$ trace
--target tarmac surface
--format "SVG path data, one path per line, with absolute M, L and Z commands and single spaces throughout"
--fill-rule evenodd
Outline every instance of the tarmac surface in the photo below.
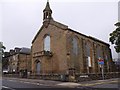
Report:
M 120 86 L 119 88 L 120 84 L 119 86 L 120 83 L 118 79 L 119 78 L 108 79 L 104 80 L 100 80 L 86 81 L 77 83 L 71 82 L 63 82 L 59 81 L 43 80 L 33 79 L 19 78 L 15 78 L 3 77 L 2 80 L 2 88 L 4 89 L 11 90 L 15 90 L 19 88 L 19 89 L 22 88 L 79 88 L 79 90 L 91 90 L 104 89 L 106 88 L 112 90 L 110 89 L 114 90 L 117 89 L 115 90 L 120 90 Z

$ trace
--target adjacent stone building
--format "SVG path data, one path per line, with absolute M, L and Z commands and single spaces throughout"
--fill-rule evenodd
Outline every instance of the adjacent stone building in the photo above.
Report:
M 10 53 L 8 52 L 4 52 L 4 56 L 2 58 L 2 69 L 3 73 L 8 73 L 9 60 Z
M 28 48 L 23 48 L 19 51 L 21 52 L 18 54 L 19 63 L 18 61 L 19 68 L 19 72 L 20 76 L 24 77 L 25 76 L 26 77 L 29 72 L 30 74 L 31 70 L 31 50 Z
M 11 49 L 9 53 L 9 57 L 8 55 L 7 58 L 9 61 L 8 60 L 9 65 L 8 63 L 8 69 L 9 73 L 21 74 L 19 75 L 22 76 L 26 74 L 27 76 L 27 72 L 30 72 L 31 70 L 31 54 L 30 56 L 31 50 L 28 48 L 16 48 L 13 50 Z
M 45 8 L 43 11 L 43 24 L 38 32 L 34 38 L 32 42 L 31 50 L 32 52 L 32 73 L 33 75 L 52 74 L 50 75 L 57 74 L 64 74 L 73 75 L 86 73 L 87 74 L 92 73 L 96 74 L 101 72 L 102 65 L 99 65 L 98 60 L 104 60 L 104 72 L 112 72 L 112 58 L 111 54 L 110 45 L 107 43 L 97 39 L 90 36 L 87 36 L 71 29 L 66 25 L 60 23 L 54 20 L 52 16 L 52 11 L 50 8 L 49 2 L 48 1 Z

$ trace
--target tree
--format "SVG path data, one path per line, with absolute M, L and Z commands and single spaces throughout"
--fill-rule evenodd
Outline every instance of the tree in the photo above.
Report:
M 116 45 L 114 47 L 117 53 L 120 53 L 120 22 L 119 22 L 114 25 L 117 27 L 116 30 L 111 33 L 110 32 L 110 36 L 109 40 L 112 44 Z
M 5 45 L 4 47 L 2 42 L 0 42 L 0 55 L 3 56 L 4 54 L 4 50 L 6 49 Z
M 7 69 L 9 64 L 9 59 L 10 53 L 8 52 L 4 52 L 4 57 L 2 59 L 2 67 L 3 69 Z
M 2 66 L 1 68 L 2 64 L 2 58 L 4 54 L 4 51 L 5 47 L 4 47 L 2 42 L 0 42 L 0 71 L 3 71 L 2 70 Z M 1 76 L 1 72 L 0 73 L 0 78 Z

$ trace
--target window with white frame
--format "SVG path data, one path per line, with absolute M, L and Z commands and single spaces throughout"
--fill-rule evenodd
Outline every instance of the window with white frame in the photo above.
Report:
M 44 50 L 46 51 L 50 51 L 50 36 L 48 35 L 46 35 L 44 39 Z

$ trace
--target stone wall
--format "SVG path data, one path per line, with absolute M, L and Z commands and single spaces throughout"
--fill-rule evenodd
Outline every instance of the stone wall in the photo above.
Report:
M 31 71 L 31 56 L 26 54 L 19 54 L 19 62 L 18 60 L 19 64 L 18 63 L 19 72 L 21 71 L 19 70 L 23 70 L 27 69 L 27 71 Z
M 84 35 L 78 33 L 74 33 L 76 32 L 70 30 L 70 31 L 68 30 L 66 34 L 67 44 L 66 50 L 67 52 L 67 57 L 68 69 L 72 67 L 73 68 L 76 70 L 76 73 L 98 73 L 102 72 L 99 70 L 101 69 L 99 63 L 98 65 L 98 60 L 100 56 L 104 61 L 104 68 L 105 72 L 109 72 L 113 71 L 111 67 L 112 67 L 112 61 L 111 52 L 108 44 L 105 43 L 96 39 L 94 39 L 90 37 L 88 37 Z M 73 50 L 73 42 L 72 44 L 74 37 L 77 41 L 78 48 L 77 46 L 78 51 L 79 51 L 77 56 L 74 54 L 72 50 Z M 87 58 L 88 58 L 86 49 L 86 45 L 88 45 L 90 49 L 89 53 L 90 53 L 89 57 L 90 57 L 91 66 L 92 67 L 88 66 Z M 97 54 L 100 53 L 100 55 Z
M 52 25 L 50 25 L 46 28 L 47 27 L 42 28 L 41 32 L 40 33 L 37 37 L 32 45 L 32 71 L 33 73 L 36 72 L 36 60 L 38 60 L 41 64 L 41 73 L 66 73 L 67 67 L 67 63 L 66 59 L 67 61 L 66 57 L 67 59 L 66 52 L 66 34 L 65 34 L 66 32 L 60 28 L 57 27 Z M 44 50 L 44 39 L 45 35 L 50 35 L 50 45 L 51 43 L 50 47 L 51 45 L 50 49 L 53 54 L 53 56 L 49 58 L 50 57 L 44 56 L 39 56 L 41 55 L 35 56 L 33 55 L 38 52 L 39 53 Z
M 56 24 L 59 24 L 53 21 L 55 23 L 48 22 L 46 27 L 43 23 L 43 25 L 36 36 L 35 37 L 34 42 L 32 42 L 32 74 L 33 72 L 35 76 L 36 74 L 37 68 L 37 63 L 40 62 L 40 73 L 43 74 L 49 74 L 51 73 L 56 74 L 54 73 L 62 74 L 69 74 L 69 69 L 73 68 L 76 71 L 72 71 L 75 73 L 73 74 L 80 73 L 99 73 L 101 72 L 101 68 L 99 64 L 98 63 L 98 59 L 102 59 L 105 60 L 104 68 L 105 72 L 111 72 L 112 70 L 112 61 L 111 52 L 108 44 L 95 38 L 81 34 L 70 29 L 62 27 L 62 26 Z M 52 57 L 49 57 L 42 54 L 41 52 L 44 51 L 44 40 L 47 34 L 48 35 L 50 36 L 50 52 L 53 54 Z M 88 45 L 90 49 L 89 54 L 90 52 L 89 59 L 90 57 L 89 63 L 90 61 L 91 65 L 88 65 L 88 57 L 86 47 L 86 45 Z M 77 43 L 77 54 L 73 51 L 74 45 L 73 39 L 74 40 L 75 39 Z M 97 54 L 100 53 L 100 55 Z M 107 60 L 106 58 L 107 56 Z
M 50 74 L 38 75 L 34 75 L 32 74 L 26 78 L 31 79 L 35 79 L 46 80 L 50 80 L 63 81 L 78 82 L 88 81 L 93 80 L 102 80 L 103 79 L 101 73 L 97 74 L 79 74 L 75 75 L 75 79 L 73 80 L 69 79 L 69 75 L 65 74 Z M 104 79 L 116 78 L 120 78 L 120 72 L 112 72 L 110 73 L 105 73 L 104 75 Z M 20 78 L 19 74 L 4 74 L 3 77 L 7 77 Z

